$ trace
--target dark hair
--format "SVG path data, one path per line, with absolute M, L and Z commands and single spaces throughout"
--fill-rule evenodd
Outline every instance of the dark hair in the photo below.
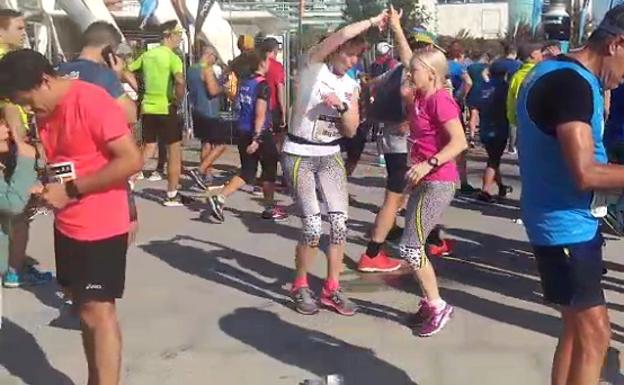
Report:
M 203 40 L 197 40 L 196 45 L 196 60 L 199 61 L 206 52 L 210 50 L 211 51 L 216 53 L 216 49 L 211 45 L 205 41 Z
M 261 49 L 266 51 L 269 52 L 273 52 L 279 49 L 280 45 L 279 41 L 276 39 L 272 37 L 267 37 L 269 38 L 264 39 L 261 45 Z
M 116 46 L 120 44 L 122 40 L 122 36 L 121 35 L 114 25 L 104 21 L 96 21 L 87 28 L 83 35 L 83 47 L 97 47 L 105 45 L 112 45 Z
M 159 29 L 162 38 L 166 38 L 166 37 L 170 36 L 171 32 L 176 28 L 178 24 L 177 20 L 170 20 L 172 21 L 168 21 L 161 24 Z
M 268 59 L 268 52 L 267 52 L 263 50 L 254 50 L 253 52 L 248 55 L 248 61 L 249 69 L 253 72 L 257 71 L 260 67 L 260 64 Z
M 605 15 L 603 19 L 596 29 L 591 34 L 587 42 L 588 47 L 593 50 L 601 53 L 616 39 L 620 36 L 624 35 L 624 5 L 621 4 L 610 9 Z
M 0 9 L 0 29 L 6 30 L 9 26 L 12 19 L 23 17 L 23 13 L 19 11 L 12 9 L 4 8 L 6 9 Z
M 461 44 L 458 40 L 453 40 L 450 44 L 447 50 L 449 59 L 457 59 L 461 58 L 461 57 L 464 52 L 463 48 Z
M 517 49 L 516 46 L 510 43 L 505 41 L 501 41 L 500 43 L 502 47 L 504 56 L 508 56 L 512 54 L 513 53 L 517 53 Z
M 0 96 L 6 97 L 10 97 L 19 91 L 29 91 L 34 89 L 41 85 L 44 75 L 56 76 L 56 72 L 50 62 L 40 53 L 30 49 L 20 49 L 6 54 L 0 61 Z

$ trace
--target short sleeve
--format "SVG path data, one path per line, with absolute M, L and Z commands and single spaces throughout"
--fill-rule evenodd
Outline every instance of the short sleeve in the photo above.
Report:
M 99 88 L 92 88 L 85 92 L 85 97 L 81 98 L 83 110 L 87 116 L 92 116 L 93 118 L 88 120 L 93 123 L 89 127 L 93 138 L 98 146 L 103 146 L 109 142 L 117 139 L 129 133 L 129 127 L 124 112 L 117 102 L 103 90 Z
M 109 93 L 113 98 L 117 99 L 125 95 L 125 92 L 122 84 L 115 73 L 111 70 L 106 72 L 105 79 L 107 85 L 106 88 Z
M 263 81 L 257 85 L 257 98 L 260 99 L 268 101 L 270 97 L 270 89 L 267 82 Z
M 132 72 L 133 72 L 137 71 L 141 69 L 143 64 L 143 55 L 140 56 L 128 65 L 128 70 Z
M 182 61 L 179 56 L 174 53 L 171 53 L 171 62 L 170 66 L 171 74 L 175 75 L 179 74 L 183 72 L 183 65 Z
M 571 122 L 581 122 L 591 125 L 594 109 L 594 105 L 591 86 L 588 81 L 577 72 L 570 69 L 563 69 L 547 74 L 535 83 L 528 94 L 527 107 L 530 117 L 540 130 L 549 135 L 555 135 L 557 126 Z
M 277 67 L 278 71 L 276 73 L 276 80 L 278 84 L 284 84 L 285 82 L 285 72 L 284 67 L 281 63 L 277 62 L 278 66 Z
M 457 104 L 451 95 L 445 90 L 439 90 L 433 97 L 431 103 L 431 111 L 436 120 L 440 123 L 443 124 L 454 119 L 459 119 L 459 108 Z

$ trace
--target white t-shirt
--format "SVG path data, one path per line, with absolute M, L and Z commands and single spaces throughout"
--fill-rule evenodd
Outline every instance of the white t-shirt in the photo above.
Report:
M 341 122 L 340 114 L 333 108 L 326 106 L 322 101 L 324 96 L 331 93 L 335 93 L 341 101 L 350 105 L 354 97 L 358 97 L 358 83 L 347 75 L 339 76 L 333 73 L 325 63 L 311 63 L 306 65 L 300 73 L 300 79 L 298 91 L 289 128 L 289 134 L 305 139 L 310 142 L 321 143 L 330 143 L 343 137 L 338 127 Z M 340 145 L 320 145 L 295 143 L 287 139 L 284 145 L 283 151 L 290 154 L 304 156 L 323 156 L 330 155 L 340 152 Z

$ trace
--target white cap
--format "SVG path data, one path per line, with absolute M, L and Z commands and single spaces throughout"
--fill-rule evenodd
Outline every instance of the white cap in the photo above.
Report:
M 376 50 L 378 54 L 384 55 L 390 52 L 393 47 L 393 46 L 386 42 L 379 42 L 376 46 Z

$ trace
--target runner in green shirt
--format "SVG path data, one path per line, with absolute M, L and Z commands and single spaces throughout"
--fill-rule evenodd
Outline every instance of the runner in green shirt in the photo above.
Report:
M 182 100 L 186 92 L 183 71 L 183 64 L 181 58 L 172 51 L 181 44 L 184 30 L 177 26 L 177 21 L 171 21 L 162 25 L 162 41 L 160 46 L 150 49 L 128 66 L 130 71 L 142 71 L 144 80 L 145 92 L 142 103 L 142 123 L 143 153 L 145 161 L 154 156 L 158 141 L 162 140 L 167 146 L 168 162 L 167 176 L 168 180 L 167 198 L 163 205 L 171 207 L 182 206 L 181 198 L 177 191 L 181 170 L 181 154 L 182 126 L 177 115 L 177 103 Z

